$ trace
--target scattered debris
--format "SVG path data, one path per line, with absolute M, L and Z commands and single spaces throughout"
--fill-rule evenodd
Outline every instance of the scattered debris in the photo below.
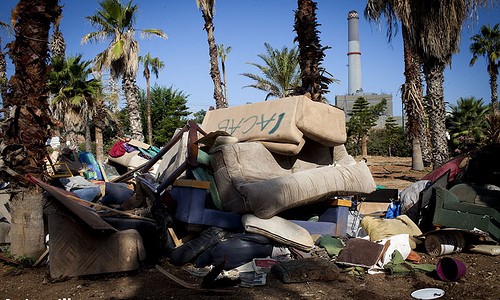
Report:
M 251 287 L 265 285 L 271 273 L 285 283 L 345 280 L 346 274 L 431 272 L 435 270 L 442 280 L 456 281 L 465 275 L 466 264 L 449 257 L 441 258 L 437 265 L 417 264 L 422 258 L 412 250 L 423 245 L 430 256 L 449 255 L 463 250 L 498 256 L 499 223 L 498 198 L 500 190 L 498 161 L 495 157 L 500 145 L 488 146 L 465 158 L 454 160 L 403 191 L 377 187 L 365 161 L 358 162 L 347 153 L 344 113 L 334 107 L 299 96 L 208 112 L 201 127 L 192 121 L 176 132 L 168 144 L 161 149 L 130 139 L 118 140 L 111 148 L 107 162 L 97 162 L 91 153 L 56 149 L 49 158 L 50 184 L 30 175 L 28 179 L 46 191 L 48 204 L 44 212 L 48 218 L 49 250 L 33 265 L 38 267 L 49 255 L 50 276 L 56 278 L 135 270 L 143 263 L 156 264 L 156 269 L 184 288 L 200 291 L 225 292 L 229 286 Z M 210 267 L 200 284 L 187 283 L 157 264 L 160 256 L 168 257 L 173 268 L 192 264 L 196 268 Z M 415 299 L 431 291 L 435 297 L 444 295 L 444 291 L 424 289 L 411 294 Z M 6 222 L 1 219 L 0 239 L 4 239 Z M 13 263 L 8 257 L 0 256 L 2 260 Z

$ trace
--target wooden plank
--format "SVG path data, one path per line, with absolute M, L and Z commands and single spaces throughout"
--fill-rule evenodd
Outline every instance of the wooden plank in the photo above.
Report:
M 208 181 L 193 180 L 185 179 L 179 179 L 175 181 L 174 180 L 173 186 L 182 187 L 188 187 L 204 189 L 209 189 L 210 187 L 210 182 Z
M 108 182 L 109 181 L 106 174 L 105 170 L 101 162 L 99 161 L 97 161 L 99 167 L 101 171 L 101 173 L 105 182 Z
M 48 255 L 49 253 L 49 249 L 46 249 L 44 252 L 37 260 L 33 265 L 33 267 L 37 267 Z
M 183 241 L 179 240 L 172 227 L 167 228 L 167 229 L 173 241 L 176 248 L 182 245 L 183 243 Z
M 22 266 L 24 265 L 15 260 L 7 257 L 3 255 L 0 252 L 0 260 L 4 261 L 8 263 L 14 264 L 18 266 Z
M 330 199 L 332 200 L 327 200 L 326 203 L 333 206 L 342 206 L 351 207 L 352 203 L 352 201 L 351 200 L 343 199 Z

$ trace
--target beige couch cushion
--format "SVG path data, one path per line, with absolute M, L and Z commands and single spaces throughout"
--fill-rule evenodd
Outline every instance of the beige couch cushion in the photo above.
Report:
M 201 127 L 207 132 L 222 130 L 236 137 L 241 141 L 261 141 L 270 150 L 276 153 L 288 155 L 297 155 L 301 150 L 306 137 L 330 147 L 346 143 L 345 115 L 343 111 L 331 105 L 312 101 L 304 96 L 293 96 L 274 100 L 209 111 L 206 114 Z

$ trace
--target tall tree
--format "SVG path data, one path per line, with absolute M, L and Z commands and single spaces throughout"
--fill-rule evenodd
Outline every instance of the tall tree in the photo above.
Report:
M 431 132 L 432 158 L 433 167 L 435 168 L 441 165 L 449 159 L 446 135 L 445 118 L 445 108 L 443 84 L 444 80 L 444 67 L 451 63 L 452 54 L 457 52 L 462 25 L 467 16 L 468 6 L 480 1 L 470 0 L 451 0 L 427 2 L 412 0 L 410 14 L 413 21 L 409 35 L 416 47 L 423 64 L 423 69 L 426 82 L 426 99 L 429 117 L 429 127 Z
M 182 91 L 178 90 L 173 87 L 169 87 L 154 85 L 151 91 L 151 118 L 155 125 L 153 129 L 153 142 L 158 145 L 165 145 L 171 138 L 177 128 L 181 128 L 186 124 L 187 118 L 190 114 L 189 109 L 187 106 L 187 95 Z M 144 102 L 146 97 L 142 97 Z
M 487 122 L 486 116 L 488 115 L 490 110 L 487 106 L 483 104 L 483 100 L 472 97 L 468 98 L 459 98 L 456 105 L 450 105 L 451 113 L 447 118 L 447 126 L 450 136 L 450 148 L 457 154 L 463 154 L 483 146 L 486 140 Z
M 252 87 L 267 92 L 266 100 L 270 97 L 277 97 L 279 98 L 286 97 L 294 93 L 294 91 L 300 84 L 300 71 L 298 61 L 298 52 L 297 48 L 288 49 L 285 45 L 282 49 L 275 49 L 269 44 L 265 42 L 266 54 L 259 54 L 258 56 L 265 64 L 251 63 L 247 63 L 256 67 L 261 71 L 262 75 L 259 75 L 251 73 L 243 73 L 242 75 L 255 81 L 255 83 L 244 87 Z
M 8 53 L 15 68 L 15 74 L 10 77 L 8 94 L 4 102 L 4 106 L 11 110 L 6 113 L 8 117 L 1 124 L 2 130 L 0 160 L 0 175 L 5 182 L 11 182 L 13 189 L 19 191 L 11 195 L 12 212 L 11 243 L 10 251 L 16 255 L 25 255 L 29 257 L 38 257 L 44 250 L 44 233 L 42 203 L 42 194 L 40 189 L 26 182 L 25 175 L 29 173 L 42 179 L 44 173 L 45 143 L 49 136 L 49 127 L 54 124 L 51 118 L 47 100 L 48 90 L 46 82 L 47 76 L 48 46 L 49 30 L 52 22 L 56 21 L 62 10 L 57 0 L 20 0 L 12 12 L 12 23 L 15 34 L 15 40 L 8 44 Z
M 492 109 L 488 119 L 490 126 L 489 130 L 491 142 L 500 143 L 500 113 L 498 107 L 498 85 L 497 81 L 500 57 L 500 28 L 498 23 L 492 27 L 484 25 L 480 28 L 480 33 L 475 35 L 471 38 L 472 42 L 470 46 L 470 50 L 473 56 L 470 62 L 471 66 L 475 64 L 479 56 L 484 56 L 487 60 L 487 71 L 490 78 L 491 102 Z
M 368 101 L 363 97 L 358 97 L 354 103 L 352 110 L 349 114 L 350 118 L 346 125 L 347 125 L 349 134 L 355 136 L 358 142 L 358 146 L 361 145 L 361 155 L 366 156 L 368 155 L 367 146 L 368 133 L 371 128 L 376 125 L 376 122 L 386 108 L 387 102 L 385 98 L 381 100 L 378 104 L 370 106 Z
M 478 5 L 487 4 L 487 0 L 454 0 L 432 1 L 406 0 L 375 1 L 382 7 L 389 7 L 399 19 L 404 27 L 408 28 L 408 39 L 415 48 L 423 65 L 423 69 L 426 82 L 426 104 L 428 108 L 430 133 L 432 148 L 432 161 L 434 169 L 447 161 L 449 157 L 447 146 L 445 122 L 445 107 L 443 91 L 444 69 L 451 61 L 452 54 L 458 51 L 458 46 L 462 25 L 468 14 L 476 9 Z
M 224 101 L 224 106 L 228 108 L 228 101 L 227 84 L 226 73 L 225 62 L 227 58 L 227 55 L 231 52 L 232 48 L 231 46 L 226 47 L 222 44 L 218 45 L 217 44 L 217 49 L 218 55 L 220 58 L 223 77 L 223 81 Z
M 136 76 L 138 68 L 138 61 L 139 45 L 137 41 L 134 37 L 135 33 L 135 17 L 137 13 L 137 5 L 133 5 L 131 0 L 127 4 L 123 4 L 118 0 L 103 0 L 99 2 L 100 7 L 94 15 L 85 17 L 97 31 L 89 33 L 82 38 L 82 43 L 93 42 L 97 42 L 104 39 L 111 39 L 107 49 L 97 55 L 97 65 L 106 68 L 110 68 L 111 76 L 116 80 L 122 77 L 122 88 L 126 98 L 132 138 L 142 141 L 144 140 L 136 90 Z M 149 36 L 158 36 L 162 38 L 167 38 L 166 34 L 161 30 L 157 29 L 143 29 L 141 34 Z
M 392 156 L 400 135 L 400 129 L 401 129 L 397 124 L 397 122 L 395 118 L 391 116 L 390 116 L 386 118 L 385 125 L 384 124 L 386 136 L 385 137 L 388 149 L 388 153 L 389 157 L 393 157 Z
M 209 49 L 210 65 L 210 74 L 214 84 L 214 92 L 213 96 L 216 103 L 216 109 L 228 107 L 224 101 L 224 97 L 222 91 L 222 85 L 219 68 L 218 67 L 218 58 L 217 47 L 215 41 L 214 34 L 213 17 L 215 13 L 215 0 L 196 0 L 197 7 L 201 10 L 203 18 L 205 22 L 204 27 L 207 33 Z
M 402 37 L 404 49 L 405 81 L 401 87 L 402 92 L 401 95 L 403 106 L 405 111 L 407 136 L 412 145 L 412 169 L 417 170 L 424 170 L 424 159 L 430 162 L 431 158 L 427 135 L 427 117 L 425 108 L 423 102 L 423 93 L 421 73 L 421 62 L 413 42 L 409 37 L 408 23 L 402 22 Z M 387 22 L 387 34 L 389 43 L 397 31 L 397 21 L 402 14 L 402 1 L 380 0 L 369 0 L 364 12 L 366 18 L 370 20 L 380 21 L 381 16 L 384 15 Z
M 294 30 L 297 34 L 295 41 L 297 41 L 299 46 L 299 62 L 301 73 L 301 85 L 295 92 L 299 94 L 309 94 L 313 101 L 318 101 L 325 102 L 326 100 L 323 95 L 328 92 L 328 85 L 336 80 L 325 75 L 331 75 L 320 65 L 325 55 L 324 51 L 330 47 L 323 47 L 320 43 L 318 25 L 316 15 L 317 3 L 311 0 L 298 0 L 298 8 L 295 14 L 295 19 Z
M 92 74 L 91 66 L 91 61 L 86 61 L 82 60 L 82 55 L 65 58 L 56 55 L 52 60 L 52 71 L 48 74 L 50 91 L 53 95 L 52 103 L 53 111 L 58 119 L 62 121 L 64 126 L 63 134 L 66 139 L 70 141 L 70 147 L 75 150 L 78 149 L 78 135 L 82 133 L 92 116 L 94 109 L 94 105 L 100 96 L 101 88 L 101 84 L 99 80 L 87 78 Z
M 165 66 L 164 62 L 157 57 L 151 57 L 149 52 L 144 56 L 139 56 L 139 62 L 143 63 L 144 69 L 143 74 L 146 80 L 147 88 L 146 92 L 147 102 L 146 101 L 147 107 L 147 121 L 148 139 L 148 143 L 152 145 L 153 142 L 152 133 L 151 112 L 150 83 L 151 72 L 158 78 L 159 71 Z

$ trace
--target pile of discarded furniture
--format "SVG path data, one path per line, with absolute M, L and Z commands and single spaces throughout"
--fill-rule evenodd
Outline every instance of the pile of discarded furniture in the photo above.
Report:
M 500 238 L 500 161 L 498 157 L 500 150 L 500 144 L 490 144 L 470 153 L 456 157 L 429 173 L 419 181 L 411 185 L 401 192 L 401 198 L 402 212 L 409 216 L 424 232 L 426 252 L 434 254 L 441 253 L 441 244 L 455 245 L 456 249 L 468 249 L 476 252 L 497 255 L 500 251 L 496 245 Z M 484 239 L 489 239 L 491 243 L 484 243 Z
M 158 150 L 144 143 L 131 142 L 142 150 L 127 151 L 125 142 L 116 143 L 110 152 L 110 161 L 126 167 L 119 173 L 108 179 L 107 167 L 97 164 L 103 177 L 94 181 L 82 176 L 56 177 L 59 187 L 45 183 L 34 177 L 29 177 L 52 197 L 45 210 L 48 220 L 50 273 L 52 278 L 134 270 L 144 263 L 154 264 L 164 255 L 176 266 L 191 265 L 199 270 L 212 265 L 218 272 L 235 269 L 239 271 L 238 281 L 244 285 L 260 285 L 265 283 L 265 275 L 272 271 L 284 282 L 297 282 L 305 280 L 334 280 L 338 278 L 337 265 L 395 272 L 397 259 L 418 261 L 418 256 L 413 250 L 430 236 L 423 233 L 432 232 L 435 226 L 450 227 L 478 236 L 474 229 L 480 229 L 482 238 L 490 235 L 498 241 L 498 208 L 482 206 L 475 200 L 492 203 L 489 196 L 478 196 L 498 193 L 490 188 L 480 192 L 471 185 L 450 187 L 450 172 L 447 168 L 436 178 L 416 184 L 400 195 L 398 190 L 377 187 L 365 161 L 357 161 L 348 154 L 344 145 L 347 138 L 343 111 L 333 106 L 312 101 L 303 95 L 223 109 L 208 111 L 201 126 L 189 120 L 186 126 L 178 130 L 166 146 Z M 470 220 L 465 227 L 455 222 L 457 211 L 466 211 Z M 478 178 L 471 179 L 464 175 L 461 182 L 481 183 Z M 489 180 L 490 176 L 480 172 L 469 173 Z M 498 166 L 493 166 L 492 177 L 498 180 Z M 425 271 L 432 271 L 434 266 L 418 266 Z M 468 166 L 473 170 L 475 162 L 471 159 Z M 87 165 L 94 165 L 92 159 L 87 159 Z M 497 180 L 490 185 L 500 186 Z M 439 247 L 444 240 L 438 239 Z

